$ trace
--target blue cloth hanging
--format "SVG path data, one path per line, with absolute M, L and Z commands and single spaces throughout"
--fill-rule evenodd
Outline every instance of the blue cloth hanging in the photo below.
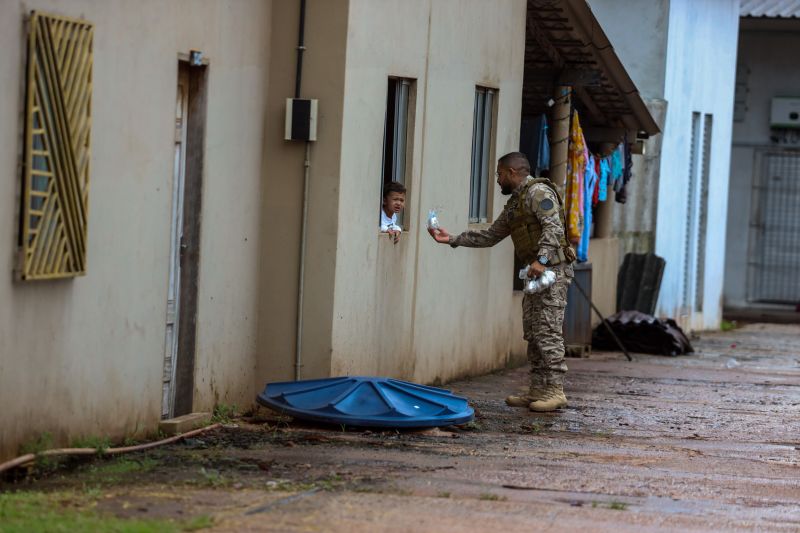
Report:
M 577 251 L 577 257 L 579 262 L 584 262 L 588 261 L 588 252 L 592 223 L 592 198 L 598 178 L 595 168 L 595 157 L 590 154 L 586 167 L 584 178 L 585 189 L 584 192 L 584 216 L 583 229 Z

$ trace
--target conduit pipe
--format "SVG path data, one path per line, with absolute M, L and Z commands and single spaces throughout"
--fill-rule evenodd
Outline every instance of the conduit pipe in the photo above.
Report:
M 303 189 L 303 200 L 299 265 L 299 275 L 297 301 L 296 340 L 296 346 L 294 368 L 294 379 L 299 381 L 302 364 L 303 307 L 304 299 L 304 286 L 305 264 L 307 233 L 309 175 L 310 163 L 310 142 L 306 140 L 303 167 L 304 182 Z M 300 0 L 300 9 L 296 66 L 295 98 L 300 98 L 300 94 L 302 78 L 302 64 L 303 54 L 306 49 L 304 42 L 304 36 L 306 5 L 306 0 Z
M 218 428 L 221 424 L 217 423 L 206 427 L 201 428 L 161 440 L 134 446 L 121 447 L 104 449 L 92 448 L 63 448 L 46 450 L 37 454 L 31 453 L 20 456 L 16 458 L 0 464 L 0 473 L 4 472 L 13 468 L 25 465 L 34 461 L 39 456 L 49 457 L 58 456 L 101 455 L 115 455 L 140 451 L 172 443 L 182 439 L 194 436 L 210 430 Z

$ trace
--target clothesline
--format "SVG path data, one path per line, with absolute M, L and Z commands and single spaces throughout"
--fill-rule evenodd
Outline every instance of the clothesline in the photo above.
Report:
M 590 236 L 592 228 L 592 208 L 600 202 L 608 201 L 609 189 L 615 190 L 615 200 L 620 203 L 626 202 L 625 187 L 632 176 L 630 145 L 621 141 L 610 154 L 604 155 L 590 153 L 580 123 L 578 112 L 574 111 L 570 126 L 565 203 L 567 226 L 566 231 L 568 240 L 577 247 L 578 262 L 588 261 L 588 252 Z

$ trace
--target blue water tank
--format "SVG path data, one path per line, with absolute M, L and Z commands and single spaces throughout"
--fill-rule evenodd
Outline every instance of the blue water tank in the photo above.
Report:
M 398 428 L 415 428 L 432 427 L 466 423 L 473 419 L 474 411 L 463 397 L 457 396 L 447 390 L 384 377 L 339 377 L 323 379 L 268 383 L 263 392 L 256 397 L 259 404 L 297 418 L 324 423 L 365 427 Z

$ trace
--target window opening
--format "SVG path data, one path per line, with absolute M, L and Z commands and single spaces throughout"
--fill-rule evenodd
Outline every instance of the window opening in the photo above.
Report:
M 469 223 L 484 223 L 488 221 L 488 205 L 489 177 L 491 173 L 491 149 L 494 132 L 493 116 L 496 97 L 496 91 L 490 88 L 476 87 L 473 115 L 473 128 L 471 166 L 469 218 Z
M 414 80 L 402 78 L 389 78 L 388 84 L 384 138 L 381 195 L 381 203 L 385 186 L 392 180 L 406 185 L 406 169 L 408 158 L 408 149 L 410 145 L 408 131 L 410 122 L 409 117 L 411 106 L 411 97 Z M 397 215 L 397 222 L 401 227 L 405 227 L 402 212 Z

